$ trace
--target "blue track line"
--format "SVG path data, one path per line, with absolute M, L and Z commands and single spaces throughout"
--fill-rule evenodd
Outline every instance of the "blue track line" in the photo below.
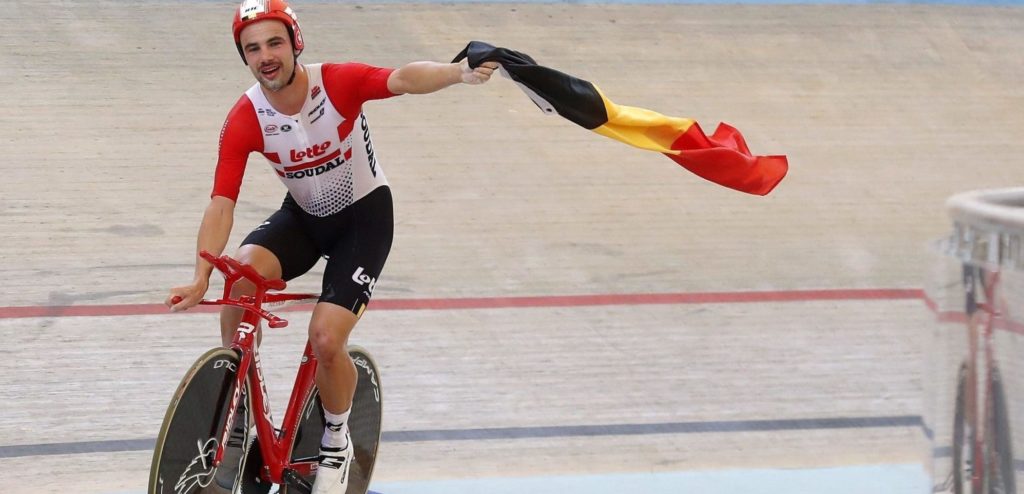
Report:
M 921 416 L 852 417 L 688 422 L 582 425 L 456 429 L 390 431 L 382 432 L 382 442 L 460 441 L 481 440 L 508 440 L 563 437 L 631 436 L 665 434 L 728 433 L 879 428 L 918 428 L 925 432 Z M 0 446 L 0 459 L 5 458 L 152 450 L 155 445 L 155 439 L 129 439 L 55 443 L 31 444 Z

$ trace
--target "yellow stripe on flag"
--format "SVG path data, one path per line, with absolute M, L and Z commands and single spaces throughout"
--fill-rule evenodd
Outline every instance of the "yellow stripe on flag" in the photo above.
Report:
M 594 86 L 603 100 L 608 117 L 607 123 L 592 130 L 599 134 L 639 148 L 668 154 L 679 155 L 680 151 L 671 149 L 672 144 L 696 122 L 692 119 L 686 118 L 670 117 L 647 109 L 616 104 L 603 95 L 600 89 Z

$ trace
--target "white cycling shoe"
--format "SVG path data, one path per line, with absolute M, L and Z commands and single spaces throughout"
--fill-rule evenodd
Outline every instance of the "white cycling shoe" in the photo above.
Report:
M 346 438 L 347 444 L 345 448 L 330 448 L 321 446 L 318 467 L 313 487 L 312 494 L 345 494 L 348 482 L 348 476 L 354 450 L 349 432 L 346 425 Z

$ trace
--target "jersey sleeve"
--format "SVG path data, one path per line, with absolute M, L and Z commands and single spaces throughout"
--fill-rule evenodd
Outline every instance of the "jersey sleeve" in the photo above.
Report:
M 395 69 L 378 67 L 360 63 L 351 62 L 340 64 L 323 63 L 322 68 L 324 85 L 333 104 L 344 115 L 348 117 L 358 114 L 362 105 L 366 101 L 389 98 L 397 95 L 388 90 L 387 83 L 388 78 Z
M 214 179 L 214 185 L 210 197 L 221 196 L 237 201 L 249 154 L 263 148 L 262 135 L 253 105 L 247 96 L 243 95 L 229 112 L 221 131 L 217 164 Z

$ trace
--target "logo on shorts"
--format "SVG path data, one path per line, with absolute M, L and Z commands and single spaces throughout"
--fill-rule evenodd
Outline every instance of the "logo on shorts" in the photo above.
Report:
M 352 275 L 352 279 L 357 285 L 364 286 L 368 286 L 367 290 L 364 291 L 368 296 L 372 294 L 376 282 L 376 278 L 364 273 L 364 268 L 360 266 L 356 270 Z

